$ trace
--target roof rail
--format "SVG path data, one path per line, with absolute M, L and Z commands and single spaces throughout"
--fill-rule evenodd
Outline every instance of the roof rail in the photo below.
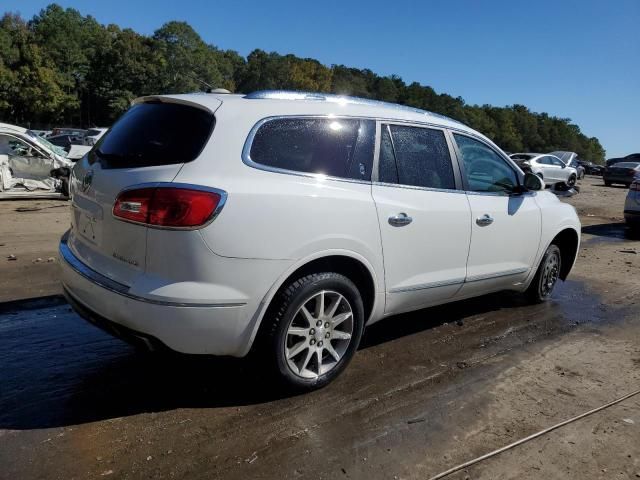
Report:
M 276 90 L 263 90 L 246 94 L 244 98 L 249 99 L 265 99 L 288 100 L 302 100 L 335 103 L 343 105 L 349 104 L 354 105 L 367 105 L 390 109 L 413 112 L 447 120 L 456 123 L 461 124 L 462 123 L 449 117 L 439 114 L 409 106 L 376 100 L 349 96 L 324 93 L 320 93 L 300 91 Z

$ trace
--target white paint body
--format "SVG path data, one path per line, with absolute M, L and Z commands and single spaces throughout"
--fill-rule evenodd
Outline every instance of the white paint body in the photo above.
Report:
M 66 245 L 75 259 L 92 271 L 129 288 L 126 295 L 107 289 L 81 274 L 62 258 L 62 282 L 75 301 L 109 320 L 157 338 L 177 352 L 240 356 L 248 354 L 267 307 L 290 274 L 314 259 L 336 255 L 351 257 L 361 263 L 371 275 L 376 290 L 367 324 L 398 313 L 506 289 L 523 291 L 532 279 L 545 250 L 557 233 L 569 228 L 579 236 L 580 226 L 575 210 L 549 192 L 540 191 L 511 196 L 397 187 L 375 182 L 359 182 L 307 174 L 275 172 L 252 167 L 242 161 L 243 148 L 254 125 L 266 117 L 301 115 L 362 117 L 372 119 L 390 119 L 414 125 L 432 125 L 469 134 L 493 147 L 522 176 L 522 172 L 487 138 L 461 124 L 436 115 L 394 109 L 384 105 L 339 103 L 307 100 L 247 99 L 237 95 L 194 94 L 155 98 L 164 101 L 190 104 L 215 112 L 216 126 L 199 158 L 186 164 L 140 168 L 101 170 L 99 163 L 90 167 L 86 158 L 76 164 L 73 182 L 79 182 L 92 167 L 94 184 L 85 192 L 75 192 L 72 209 L 72 225 Z M 123 188 L 146 182 L 170 182 L 208 186 L 227 191 L 228 199 L 217 219 L 202 229 L 190 231 L 169 231 L 122 222 L 111 215 L 114 199 Z M 403 211 L 414 218 L 410 225 L 400 228 L 391 226 L 386 219 Z M 478 226 L 474 220 L 488 212 L 496 219 L 491 226 Z M 94 241 L 87 240 L 86 217 L 92 218 Z

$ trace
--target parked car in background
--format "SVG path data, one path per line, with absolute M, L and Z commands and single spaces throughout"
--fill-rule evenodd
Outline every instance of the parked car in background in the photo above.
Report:
M 640 162 L 640 153 L 635 153 L 624 156 L 626 157 L 613 158 L 606 160 L 606 166 L 610 166 L 618 163 L 625 162 Z
M 640 162 L 619 162 L 605 168 L 603 175 L 603 178 L 605 185 L 610 186 L 613 184 L 623 184 L 629 187 L 633 181 L 635 176 L 640 172 Z
M 57 127 L 52 129 L 52 132 L 50 136 L 66 135 L 70 135 L 75 137 L 79 137 L 83 139 L 87 134 L 87 130 L 85 129 L 66 127 Z
M 185 353 L 245 356 L 251 349 L 284 383 L 302 390 L 326 385 L 344 369 L 357 350 L 365 326 L 395 314 L 506 289 L 524 292 L 534 303 L 548 299 L 558 279 L 566 279 L 575 261 L 581 228 L 575 209 L 545 190 L 538 176 L 523 173 L 489 138 L 456 121 L 421 110 L 369 100 L 325 94 L 276 91 L 237 95 L 212 93 L 144 97 L 137 101 L 74 168 L 72 179 L 71 229 L 60 241 L 62 281 L 67 298 L 81 315 L 119 335 L 145 345 L 163 345 Z
M 45 138 L 51 135 L 52 131 L 50 130 L 33 130 L 33 129 L 29 131 L 36 135 Z
M 515 153 L 509 156 L 514 161 L 527 165 L 533 173 L 540 177 L 544 182 L 548 186 L 560 183 L 566 184 L 567 186 L 572 187 L 575 185 L 578 177 L 576 169 L 568 166 L 558 158 L 550 154 L 528 153 Z
M 74 160 L 86 153 L 88 147 L 77 147 L 85 150 L 76 152 L 78 156 L 71 158 L 65 150 L 52 144 L 32 131 L 18 126 L 0 123 L 0 199 L 20 197 L 62 197 L 68 194 L 68 179 Z
M 52 144 L 62 148 L 67 152 L 69 152 L 72 145 L 84 145 L 84 137 L 75 136 L 70 134 L 59 134 L 61 135 L 50 136 L 46 140 Z
M 599 165 L 589 161 L 578 160 L 578 164 L 579 162 L 583 167 L 585 169 L 585 173 L 591 175 L 601 175 L 604 171 L 604 167 L 601 165 Z
M 585 170 L 579 163 L 578 155 L 576 152 L 566 151 L 556 151 L 548 153 L 558 158 L 566 165 L 576 169 L 578 179 L 584 178 Z
M 97 128 L 92 128 L 87 131 L 87 135 L 84 138 L 84 144 L 88 146 L 92 146 L 96 144 L 99 139 L 107 132 L 108 128 L 99 128 L 95 127 Z
M 534 169 L 529 162 L 529 160 L 540 154 L 526 153 L 511 153 L 507 154 L 518 166 L 523 172 L 537 174 L 542 179 L 542 170 L 536 167 L 534 171 Z
M 640 175 L 636 175 L 636 176 L 631 184 L 625 201 L 624 212 L 625 221 L 630 228 L 636 231 L 640 231 Z
M 578 160 L 574 158 L 568 165 L 568 166 L 574 168 L 576 171 L 578 180 L 579 179 L 583 179 L 586 173 L 586 169 L 585 168 Z

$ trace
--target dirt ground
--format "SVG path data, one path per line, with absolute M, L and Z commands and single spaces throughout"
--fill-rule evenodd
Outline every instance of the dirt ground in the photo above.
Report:
M 442 471 L 640 389 L 640 240 L 633 238 L 623 225 L 622 212 L 626 189 L 604 187 L 600 178 L 586 177 L 577 196 L 562 200 L 575 205 L 583 223 L 583 237 L 578 262 L 568 281 L 558 286 L 552 301 L 538 306 L 527 306 L 518 294 L 504 293 L 402 315 L 380 322 L 367 330 L 362 347 L 343 376 L 323 390 L 302 396 L 283 396 L 254 373 L 246 361 L 141 354 L 80 320 L 59 297 L 41 298 L 58 293 L 55 253 L 58 239 L 68 224 L 68 210 L 61 201 L 0 202 L 0 301 L 30 298 L 35 300 L 0 304 L 0 478 L 222 478 L 309 478 L 428 479 Z M 640 479 L 640 394 L 618 404 L 451 475 L 447 479 Z

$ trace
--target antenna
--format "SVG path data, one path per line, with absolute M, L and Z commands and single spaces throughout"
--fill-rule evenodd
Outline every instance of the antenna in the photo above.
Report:
M 180 75 L 194 80 L 198 82 L 207 87 L 206 92 L 207 93 L 211 93 L 214 89 L 214 87 L 208 83 L 192 74 L 181 72 L 176 72 L 174 76 L 174 80 Z

